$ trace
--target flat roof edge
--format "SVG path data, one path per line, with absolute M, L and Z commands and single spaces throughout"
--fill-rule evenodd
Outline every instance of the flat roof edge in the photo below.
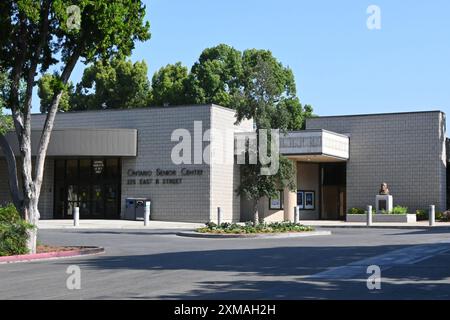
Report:
M 374 117 L 378 116 L 395 115 L 419 114 L 432 113 L 440 113 L 445 115 L 445 112 L 444 112 L 440 110 L 431 110 L 429 111 L 421 111 L 393 112 L 381 113 L 363 114 L 345 115 L 325 116 L 319 116 L 311 118 L 306 119 L 306 121 L 317 119 L 332 118 L 343 118 L 348 117 L 346 118 L 357 117 L 367 117 L 374 116 Z
M 65 115 L 85 113 L 111 112 L 130 112 L 140 110 L 144 110 L 148 111 L 155 110 L 171 109 L 180 108 L 210 108 L 214 107 L 218 108 L 232 112 L 236 111 L 233 109 L 214 104 L 210 103 L 211 104 L 195 104 L 181 105 L 159 106 L 150 106 L 142 108 L 112 109 L 96 110 L 98 109 L 92 110 L 78 110 L 63 112 L 59 112 L 56 114 Z M 31 116 L 44 116 L 47 114 L 41 113 L 32 113 Z

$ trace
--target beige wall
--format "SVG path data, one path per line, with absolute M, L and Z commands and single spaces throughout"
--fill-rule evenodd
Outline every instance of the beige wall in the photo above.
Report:
M 210 155 L 211 159 L 210 180 L 211 189 L 210 208 L 210 221 L 217 221 L 217 207 L 222 208 L 222 222 L 233 222 L 240 221 L 240 197 L 236 192 L 240 182 L 240 170 L 239 166 L 235 164 L 234 149 L 234 132 L 246 128 L 252 131 L 252 125 L 246 121 L 235 127 L 235 114 L 227 109 L 217 107 L 211 109 L 211 128 L 215 128 L 211 132 L 211 136 Z
M 171 141 L 171 133 L 177 129 L 187 129 L 194 139 L 194 121 L 202 121 L 203 129 L 202 135 L 213 126 L 219 129 L 231 128 L 231 132 L 225 139 L 233 141 L 233 130 L 247 130 L 252 128 L 250 121 L 235 127 L 234 111 L 214 105 L 202 105 L 159 108 L 150 108 L 126 110 L 93 111 L 85 112 L 60 113 L 56 116 L 55 129 L 78 128 L 88 128 L 92 129 L 111 128 L 138 129 L 138 157 L 122 157 L 122 183 L 121 200 L 122 216 L 125 210 L 125 197 L 143 197 L 152 199 L 152 220 L 205 222 L 217 219 L 217 206 L 224 208 L 225 220 L 239 221 L 240 212 L 240 199 L 233 193 L 240 178 L 238 168 L 233 163 L 226 165 L 202 163 L 198 164 L 177 165 L 172 162 L 171 155 L 172 148 L 179 143 Z M 183 179 L 181 184 L 145 184 L 127 185 L 129 178 L 138 180 L 142 177 L 128 177 L 128 170 L 150 170 L 154 172 L 158 169 L 179 171 L 184 167 L 203 171 L 202 176 L 176 176 Z M 53 217 L 53 161 L 49 159 L 47 163 L 40 205 L 42 219 Z M 0 202 L 10 200 L 4 162 L 0 162 Z M 39 129 L 45 121 L 45 115 L 33 115 L 32 122 L 34 130 Z M 230 161 L 234 159 L 233 150 L 227 156 Z M 209 141 L 203 141 L 203 151 L 209 145 Z M 194 140 L 192 141 L 192 159 L 194 156 Z M 153 179 L 159 178 L 152 175 Z
M 300 220 L 310 220 L 319 219 L 319 189 L 319 164 L 314 163 L 297 162 L 297 189 L 300 190 L 311 191 L 315 191 L 315 210 L 300 210 Z
M 45 166 L 44 177 L 38 208 L 42 219 L 51 219 L 53 216 L 53 178 L 54 174 L 53 165 L 53 160 L 47 158 Z M 0 159 L 0 204 L 6 204 L 11 202 L 12 200 L 10 195 L 8 178 L 6 162 L 4 159 Z
M 428 112 L 419 112 L 328 117 L 309 118 L 306 123 L 306 129 L 324 129 L 350 135 L 350 158 L 347 164 L 347 208 L 357 207 L 364 208 L 368 205 L 375 205 L 375 197 L 382 182 L 388 182 L 395 205 L 407 206 L 412 213 L 417 209 L 427 209 L 429 205 L 434 204 L 437 210 L 446 210 L 446 167 L 447 163 L 445 147 L 445 115 L 437 110 Z

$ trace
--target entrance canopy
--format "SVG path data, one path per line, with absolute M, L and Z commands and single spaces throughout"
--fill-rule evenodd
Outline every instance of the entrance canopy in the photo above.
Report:
M 318 129 L 320 130 L 309 130 L 290 132 L 280 137 L 280 153 L 286 156 L 290 159 L 298 161 L 313 162 L 346 162 L 349 158 L 349 138 L 348 136 L 325 130 Z
M 88 156 L 117 157 L 133 157 L 137 156 L 137 129 L 94 129 L 84 128 L 82 129 L 67 129 L 61 130 L 57 129 L 53 130 L 48 149 L 47 156 L 73 156 L 77 157 Z M 33 129 L 31 138 L 32 144 L 32 156 L 36 155 L 41 134 L 41 131 L 34 131 Z M 6 137 L 16 155 L 20 153 L 17 139 L 15 134 L 9 133 Z

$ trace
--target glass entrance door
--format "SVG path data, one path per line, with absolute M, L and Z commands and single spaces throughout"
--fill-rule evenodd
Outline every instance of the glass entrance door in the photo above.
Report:
M 94 159 L 81 159 L 55 160 L 55 191 L 54 206 L 55 210 L 54 217 L 58 219 L 73 219 L 73 209 L 78 206 L 80 209 L 80 219 L 120 219 L 120 194 L 121 178 L 120 159 L 115 159 L 111 158 L 101 159 L 96 158 Z

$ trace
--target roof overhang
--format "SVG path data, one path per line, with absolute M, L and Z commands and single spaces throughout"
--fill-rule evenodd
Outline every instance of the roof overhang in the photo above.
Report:
M 348 136 L 325 130 L 306 130 L 302 131 L 289 132 L 280 137 L 280 153 L 293 160 L 309 162 L 346 162 L 349 158 L 349 146 L 350 140 Z
M 98 156 L 107 157 L 111 156 L 118 157 L 133 157 L 137 156 L 137 129 L 95 129 L 83 128 L 81 129 L 55 129 L 52 133 L 47 152 L 47 156 L 62 156 L 69 157 Z M 39 130 L 33 130 L 31 135 L 32 149 L 32 154 L 34 157 L 37 153 L 39 140 L 42 132 Z M 17 138 L 14 133 L 9 133 L 6 137 L 16 155 L 19 155 L 19 146 Z

